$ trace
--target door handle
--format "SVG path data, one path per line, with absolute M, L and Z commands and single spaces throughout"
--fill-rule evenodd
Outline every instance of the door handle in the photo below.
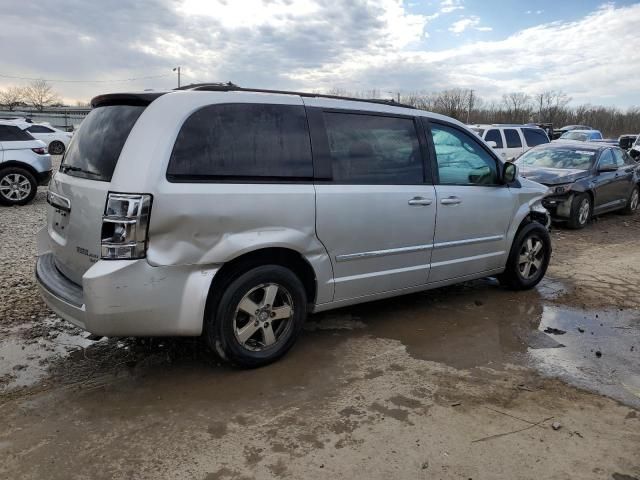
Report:
M 413 206 L 424 206 L 431 205 L 433 201 L 434 200 L 422 197 L 414 197 L 408 201 L 408 205 Z
M 462 199 L 458 198 L 460 197 L 451 196 L 450 197 L 441 199 L 440 203 L 444 205 L 456 205 L 462 203 Z

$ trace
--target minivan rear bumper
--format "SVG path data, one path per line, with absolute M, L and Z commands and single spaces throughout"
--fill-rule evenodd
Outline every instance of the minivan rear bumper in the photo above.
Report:
M 44 253 L 37 258 L 36 277 L 43 299 L 54 312 L 75 325 L 97 335 L 112 336 L 196 336 L 201 334 L 207 295 L 211 281 L 217 270 L 193 266 L 152 267 L 144 260 L 98 261 L 82 276 L 82 286 L 75 284 L 58 270 L 53 253 Z

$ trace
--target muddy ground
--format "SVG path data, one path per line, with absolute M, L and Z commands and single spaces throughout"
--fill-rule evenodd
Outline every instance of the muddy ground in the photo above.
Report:
M 283 360 L 267 368 L 243 372 L 217 363 L 197 339 L 86 339 L 87 335 L 52 315 L 36 296 L 32 275 L 35 247 L 33 235 L 44 220 L 44 195 L 41 191 L 33 205 L 0 211 L 0 478 L 96 479 L 107 478 L 184 479 L 278 478 L 555 479 L 603 479 L 630 480 L 640 478 L 640 280 L 640 216 L 607 215 L 580 232 L 553 229 L 554 255 L 547 279 L 535 291 L 515 293 L 503 290 L 491 279 L 312 316 L 298 345 Z

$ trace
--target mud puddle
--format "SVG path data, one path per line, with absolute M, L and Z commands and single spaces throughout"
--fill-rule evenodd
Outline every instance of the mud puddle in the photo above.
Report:
M 640 408 L 640 313 L 632 311 L 584 311 L 550 304 L 564 289 L 563 285 L 546 279 L 537 290 L 526 292 L 512 292 L 499 288 L 494 280 L 489 279 L 422 293 L 347 308 L 311 316 L 297 345 L 285 358 L 264 370 L 241 371 L 221 365 L 199 339 L 132 339 L 103 339 L 97 342 L 87 339 L 87 334 L 54 317 L 34 327 L 17 327 L 0 341 L 0 394 L 41 382 L 75 387 L 89 392 L 110 390 L 120 394 L 133 389 L 140 398 L 152 401 L 162 391 L 162 398 L 173 397 L 207 401 L 232 402 L 239 396 L 259 401 L 287 390 L 291 399 L 330 390 L 349 380 L 340 361 L 345 354 L 343 344 L 351 339 L 368 337 L 396 340 L 412 357 L 442 363 L 458 369 L 500 369 L 513 364 L 533 368 L 545 376 L 558 377 L 569 383 L 610 396 Z

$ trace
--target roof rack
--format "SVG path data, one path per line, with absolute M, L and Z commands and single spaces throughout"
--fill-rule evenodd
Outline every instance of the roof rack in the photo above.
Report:
M 245 88 L 236 85 L 231 82 L 225 83 L 202 83 L 186 85 L 173 90 L 215 91 L 235 91 L 261 93 L 282 94 L 297 95 L 302 97 L 317 98 L 325 98 L 363 102 L 381 104 L 405 108 L 416 109 L 416 107 L 398 102 L 394 100 L 374 99 L 367 99 L 334 95 L 314 93 L 265 89 Z

